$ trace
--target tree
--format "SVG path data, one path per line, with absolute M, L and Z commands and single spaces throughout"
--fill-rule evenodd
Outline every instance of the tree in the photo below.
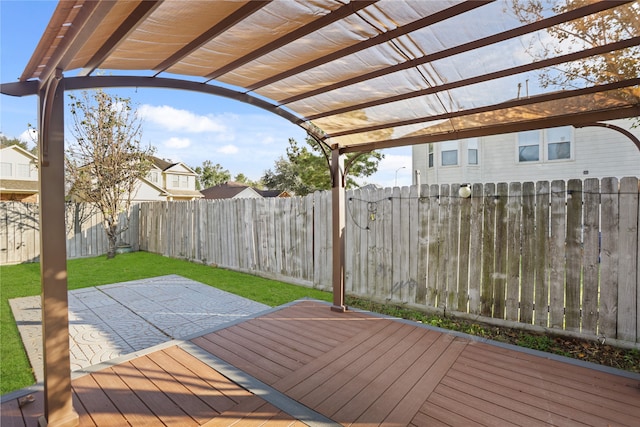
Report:
M 202 163 L 202 166 L 198 166 L 192 169 L 199 175 L 199 180 L 197 183 L 198 189 L 204 189 L 229 181 L 231 177 L 230 172 L 222 167 L 219 163 L 214 165 L 210 160 L 207 160 Z
M 264 185 L 261 181 L 253 181 L 251 180 L 242 173 L 237 173 L 234 178 L 234 181 L 240 183 L 245 184 L 253 188 L 255 188 L 262 189 Z
M 272 189 L 286 190 L 302 196 L 318 190 L 326 190 L 331 188 L 331 177 L 327 159 L 323 153 L 320 145 L 309 136 L 306 141 L 310 149 L 305 146 L 300 147 L 294 139 L 289 139 L 289 146 L 286 151 L 286 159 L 283 155 L 275 162 L 274 169 L 265 171 L 262 181 L 267 188 Z M 351 165 L 346 178 L 346 188 L 353 188 L 358 186 L 355 179 L 369 176 L 377 171 L 379 162 L 384 155 L 376 151 L 358 156 Z M 347 156 L 347 161 L 357 154 L 351 154 Z
M 34 149 L 29 149 L 28 146 L 27 142 L 24 141 L 17 138 L 9 138 L 4 135 L 0 134 L 0 147 L 9 147 L 15 145 L 17 145 L 23 149 L 29 152 L 34 153 Z
M 596 47 L 638 36 L 638 22 L 640 22 L 640 5 L 631 3 L 590 15 L 549 28 L 546 34 L 530 42 L 527 51 L 534 60 L 540 60 L 578 50 Z M 584 86 L 584 84 L 603 84 L 636 77 L 640 74 L 640 47 L 636 46 L 563 64 L 543 70 L 538 77 L 542 87 L 557 87 L 561 89 L 568 89 Z M 540 0 L 512 0 L 512 11 L 522 23 L 530 23 L 543 19 L 548 2 Z M 553 13 L 560 14 L 591 3 L 585 0 L 550 0 Z M 636 100 L 640 95 L 640 89 L 634 88 L 621 96 L 633 96 Z
M 84 92 L 78 97 L 70 95 L 70 109 L 72 120 L 71 133 L 75 139 L 70 144 L 66 154 L 66 164 L 68 177 L 71 181 L 72 193 L 82 200 L 94 204 L 103 216 L 103 224 L 108 240 L 107 258 L 114 258 L 119 237 L 128 227 L 131 202 L 139 184 L 139 180 L 147 175 L 151 167 L 150 157 L 154 152 L 153 147 L 143 147 L 141 143 L 142 121 L 132 108 L 130 99 L 110 95 L 101 90 L 91 92 Z M 119 222 L 122 213 L 125 217 L 124 223 Z

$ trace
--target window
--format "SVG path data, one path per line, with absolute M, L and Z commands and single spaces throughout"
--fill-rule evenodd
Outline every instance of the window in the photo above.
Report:
M 547 155 L 547 160 L 556 160 L 571 159 L 571 127 L 561 127 L 559 128 L 546 129 Z
M 475 138 L 467 141 L 468 158 L 468 164 L 471 165 L 477 165 L 478 163 L 478 142 L 477 138 Z
M 567 126 L 548 129 L 541 131 L 537 130 L 533 131 L 521 132 L 518 135 L 518 162 L 530 162 L 568 160 L 572 158 L 571 140 L 572 136 L 572 127 Z M 541 156 L 544 152 L 544 158 Z
M 540 161 L 540 132 L 536 130 L 532 131 L 520 132 L 518 135 L 518 161 L 521 162 Z
M 180 176 L 180 187 L 183 188 L 188 188 L 188 177 L 183 175 L 184 176 Z
M 429 144 L 428 147 L 428 166 L 429 168 L 433 168 L 434 166 L 434 151 L 433 144 Z
M 158 183 L 159 181 L 159 176 L 158 171 L 150 171 L 150 181 L 154 183 Z
M 441 142 L 441 150 L 442 166 L 452 166 L 458 164 L 458 142 L 456 141 Z
M 177 188 L 179 187 L 179 176 L 177 175 L 172 175 L 172 187 Z
M 17 164 L 16 171 L 16 176 L 18 177 L 29 178 L 30 176 L 31 169 L 29 164 Z
M 12 176 L 12 164 L 7 162 L 1 162 L 0 165 L 0 176 Z

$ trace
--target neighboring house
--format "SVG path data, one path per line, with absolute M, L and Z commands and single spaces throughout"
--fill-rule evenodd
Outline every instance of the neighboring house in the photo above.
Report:
M 245 184 L 231 181 L 223 183 L 201 191 L 205 199 L 220 199 L 243 198 L 256 198 L 279 197 L 291 197 L 286 191 L 274 190 L 263 190 L 255 189 Z
M 7 201 L 15 201 L 37 203 L 39 187 L 38 182 L 38 173 L 36 168 L 37 160 L 37 156 L 17 145 L 0 148 L 0 200 Z
M 149 201 L 188 201 L 200 199 L 204 196 L 200 192 L 196 190 L 196 181 L 197 175 L 194 171 L 184 164 L 180 162 L 174 163 L 151 156 L 152 165 L 151 169 L 145 178 L 139 180 L 136 191 L 132 199 L 133 203 Z M 71 194 L 72 201 L 83 201 L 82 197 L 75 194 L 72 189 Z
M 634 176 L 640 176 L 640 151 L 629 138 L 615 130 L 599 127 L 588 127 L 576 128 L 567 126 L 563 127 L 420 145 L 414 146 L 412 159 L 414 174 L 414 185 L 419 179 L 421 184 L 483 183 L 488 182 L 518 182 L 548 180 L 558 180 Z M 640 128 L 632 128 L 634 120 L 615 120 L 607 123 L 623 128 L 640 138 Z
M 187 201 L 200 199 L 204 196 L 196 189 L 197 174 L 190 168 L 182 162 L 175 163 L 155 157 L 151 157 L 152 165 L 146 179 L 141 180 L 140 185 L 133 199 L 135 202 L 164 200 L 165 201 Z

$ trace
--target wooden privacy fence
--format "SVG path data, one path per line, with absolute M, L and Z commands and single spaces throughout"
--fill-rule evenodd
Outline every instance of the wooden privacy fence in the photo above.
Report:
M 423 306 L 586 334 L 640 343 L 640 315 L 638 230 L 639 194 L 638 178 L 596 179 L 543 182 L 473 184 L 471 198 L 458 197 L 459 185 L 428 186 L 390 189 L 372 191 L 356 190 L 347 197 L 347 240 L 346 285 L 349 292 L 381 300 Z
M 40 256 L 39 205 L 34 203 L 8 202 L 0 202 L 0 265 L 14 264 L 38 261 Z M 67 259 L 96 256 L 106 254 L 108 246 L 107 238 L 102 225 L 102 215 L 88 204 L 67 203 L 65 208 L 67 216 L 66 223 L 67 239 L 66 243 Z M 121 240 L 132 245 L 135 251 L 138 247 L 138 209 L 134 206 L 131 212 L 131 221 L 130 228 L 122 236 Z M 121 222 L 125 220 L 125 214 L 120 217 Z
M 149 202 L 140 204 L 140 249 L 171 257 L 197 261 L 227 268 L 295 282 L 311 286 L 314 282 L 313 234 L 314 230 L 314 195 L 304 198 L 279 198 L 208 200 L 188 202 Z
M 378 300 L 513 322 L 633 342 L 640 342 L 638 220 L 638 178 L 606 178 L 569 181 L 473 184 L 471 198 L 458 197 L 459 185 L 437 185 L 374 190 L 356 190 L 347 193 L 346 265 L 346 288 L 348 293 Z M 331 192 L 320 192 L 303 198 L 279 199 L 252 199 L 187 202 L 143 203 L 140 214 L 140 248 L 168 256 L 198 261 L 331 290 Z
M 349 191 L 346 200 L 346 288 L 348 293 L 377 300 L 509 322 L 516 322 L 640 344 L 639 186 L 637 178 L 571 180 L 567 181 L 473 184 L 471 198 L 458 197 L 459 184 Z M 143 203 L 133 208 L 129 242 L 143 250 L 331 290 L 332 247 L 331 236 L 331 192 L 319 192 L 303 198 L 218 200 L 212 201 Z M 37 206 L 3 202 L 0 206 L 0 264 L 34 261 L 38 259 Z M 98 216 L 77 227 L 68 226 L 67 256 L 71 257 L 106 254 L 106 240 Z M 74 224 L 72 209 L 69 221 Z

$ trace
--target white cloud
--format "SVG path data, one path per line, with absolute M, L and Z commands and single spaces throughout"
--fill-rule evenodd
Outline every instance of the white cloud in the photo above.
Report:
M 270 136 L 259 135 L 259 136 L 261 139 L 262 144 L 267 145 L 275 144 L 276 140 L 274 137 Z M 288 139 L 287 140 L 288 142 Z
M 229 144 L 219 148 L 217 151 L 218 153 L 225 154 L 234 154 L 238 153 L 239 150 L 237 146 Z
M 227 128 L 223 122 L 224 118 L 220 116 L 208 115 L 198 115 L 188 110 L 178 109 L 166 105 L 156 106 L 145 104 L 138 108 L 138 114 L 147 121 L 158 125 L 170 131 L 179 131 L 193 133 L 203 133 L 207 132 L 222 133 L 227 131 Z
M 164 143 L 165 146 L 171 148 L 175 148 L 180 149 L 189 147 L 191 144 L 191 142 L 189 138 L 172 137 L 167 140 Z

